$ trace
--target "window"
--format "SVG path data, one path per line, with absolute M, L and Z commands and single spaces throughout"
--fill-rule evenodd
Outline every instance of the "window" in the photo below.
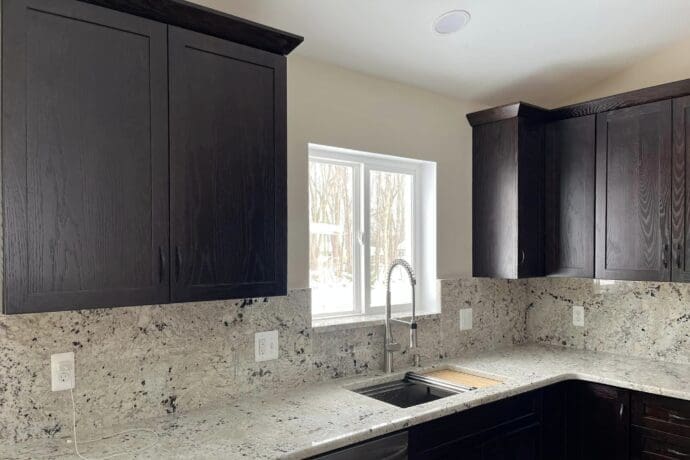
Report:
M 385 311 L 387 271 L 392 261 L 397 258 L 404 258 L 414 267 L 417 277 L 417 312 L 437 311 L 436 278 L 436 230 L 435 163 L 309 144 L 310 284 L 312 292 L 312 313 L 315 318 L 380 314 Z M 411 310 L 411 291 L 409 282 L 403 270 L 395 269 L 391 282 L 393 311 L 406 312 Z

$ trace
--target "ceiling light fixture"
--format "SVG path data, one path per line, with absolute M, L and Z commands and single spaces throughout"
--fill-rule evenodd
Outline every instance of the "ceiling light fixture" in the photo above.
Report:
M 466 26 L 469 22 L 471 18 L 470 13 L 465 10 L 453 10 L 440 15 L 434 22 L 434 29 L 438 34 L 445 35 L 457 32 Z

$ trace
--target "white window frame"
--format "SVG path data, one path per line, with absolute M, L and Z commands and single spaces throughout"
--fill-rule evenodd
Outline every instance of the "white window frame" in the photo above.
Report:
M 412 175 L 412 192 L 413 198 L 411 214 L 412 224 L 413 266 L 417 275 L 416 297 L 418 313 L 433 313 L 439 310 L 436 283 L 436 164 L 431 162 L 314 144 L 308 144 L 308 161 L 341 165 L 352 167 L 353 175 L 353 263 L 354 303 L 352 310 L 335 313 L 312 314 L 313 319 L 320 319 L 351 316 L 356 317 L 379 315 L 385 313 L 385 306 L 370 306 L 370 239 L 369 235 L 370 205 L 370 171 L 376 171 L 407 174 Z M 411 304 L 393 305 L 393 313 L 411 313 Z

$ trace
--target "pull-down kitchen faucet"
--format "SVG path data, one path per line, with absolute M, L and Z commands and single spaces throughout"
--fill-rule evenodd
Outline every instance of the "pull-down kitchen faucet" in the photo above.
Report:
M 413 357 L 415 367 L 419 366 L 419 355 L 417 351 L 417 330 L 416 315 L 415 292 L 416 279 L 412 268 L 408 262 L 402 259 L 397 259 L 392 262 L 389 268 L 387 276 L 386 295 L 385 344 L 384 342 L 385 367 L 385 372 L 390 374 L 393 370 L 393 352 L 400 351 L 401 345 L 393 340 L 391 328 L 391 323 L 396 322 L 408 325 L 410 337 L 409 347 Z M 410 322 L 391 318 L 391 291 L 390 286 L 392 273 L 396 266 L 403 267 L 409 276 L 412 292 L 412 318 Z

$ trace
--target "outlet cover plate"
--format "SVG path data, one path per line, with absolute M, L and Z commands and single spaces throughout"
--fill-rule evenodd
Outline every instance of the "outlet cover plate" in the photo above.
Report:
M 578 327 L 584 327 L 585 317 L 584 306 L 574 305 L 572 308 L 572 316 L 573 326 Z
M 52 391 L 61 391 L 73 389 L 75 386 L 75 358 L 73 352 L 66 352 L 68 353 L 51 354 L 51 383 Z
M 460 310 L 459 323 L 460 330 L 463 331 L 467 330 L 471 330 L 473 326 L 473 313 L 472 308 L 464 308 Z
M 255 361 L 260 362 L 278 359 L 279 355 L 279 332 L 276 330 L 272 331 L 262 332 L 255 333 Z

